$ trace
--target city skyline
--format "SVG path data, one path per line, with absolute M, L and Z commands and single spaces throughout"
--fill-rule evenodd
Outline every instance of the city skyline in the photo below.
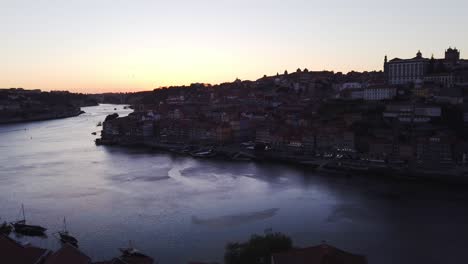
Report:
M 463 263 L 468 235 L 468 89 L 468 0 L 404 0 L 384 1 L 360 0 L 289 0 L 0 0 L 0 202 L 0 263 L 43 264 L 181 263 L 192 264 L 330 264 Z
M 394 2 L 383 4 L 365 1 L 351 3 L 306 1 L 292 1 L 286 5 L 279 1 L 259 1 L 252 3 L 245 1 L 200 1 L 193 3 L 186 1 L 138 1 L 134 2 L 124 1 L 68 1 L 64 3 L 53 3 L 49 1 L 2 1 L 5 13 L 0 19 L 1 24 L 0 31 L 7 41 L 0 43 L 3 61 L 0 67 L 0 88 L 21 87 L 29 89 L 56 90 L 68 90 L 87 93 L 150 90 L 161 86 L 184 85 L 196 82 L 217 83 L 232 81 L 236 78 L 254 80 L 266 74 L 271 75 L 287 70 L 291 72 L 298 68 L 313 70 L 328 70 L 338 72 L 383 70 L 383 57 L 387 54 L 389 59 L 396 57 L 411 58 L 420 49 L 424 57 L 443 57 L 444 52 L 449 46 L 459 48 L 462 58 L 468 47 L 468 39 L 462 26 L 468 24 L 468 19 L 464 14 L 468 7 L 467 3 L 453 0 L 442 3 L 431 1 Z

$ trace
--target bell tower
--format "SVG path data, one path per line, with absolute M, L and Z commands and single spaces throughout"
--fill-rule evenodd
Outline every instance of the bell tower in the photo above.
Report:
M 416 58 L 421 59 L 422 58 L 422 54 L 420 50 L 419 50 L 416 55 Z
M 453 64 L 457 63 L 460 59 L 460 53 L 458 49 L 449 47 L 450 48 L 445 51 L 445 60 Z
M 383 67 L 385 79 L 387 81 L 389 80 L 389 76 L 388 61 L 387 55 L 385 55 L 384 60 L 384 67 Z

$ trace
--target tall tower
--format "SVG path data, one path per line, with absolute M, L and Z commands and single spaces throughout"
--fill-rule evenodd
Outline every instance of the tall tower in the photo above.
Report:
M 388 64 L 388 60 L 387 55 L 385 55 L 384 60 L 384 70 L 383 68 L 384 72 L 385 79 L 388 83 L 389 77 Z
M 416 55 L 416 58 L 421 59 L 422 58 L 422 54 L 420 50 L 419 50 Z
M 458 62 L 460 58 L 460 54 L 459 50 L 455 48 L 453 50 L 450 46 L 445 52 L 445 59 L 446 61 L 451 63 L 454 64 Z

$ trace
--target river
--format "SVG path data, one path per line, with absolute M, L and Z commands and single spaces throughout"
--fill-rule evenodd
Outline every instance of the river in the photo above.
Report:
M 38 246 L 56 249 L 60 245 L 52 234 L 62 228 L 62 218 L 66 217 L 69 231 L 78 238 L 81 250 L 96 260 L 108 259 L 118 255 L 117 248 L 128 245 L 129 239 L 139 249 L 163 263 L 186 263 L 190 260 L 207 261 L 222 261 L 225 244 L 230 241 L 244 241 L 253 233 L 262 234 L 266 228 L 292 236 L 295 246 L 317 245 L 323 241 L 347 251 L 368 256 L 369 263 L 457 263 L 466 258 L 464 253 L 468 244 L 468 193 L 461 188 L 379 179 L 377 174 L 375 178 L 331 176 L 284 165 L 197 159 L 158 152 L 95 145 L 93 132 L 101 130 L 95 125 L 109 114 L 115 112 L 124 115 L 129 113 L 123 106 L 101 105 L 82 109 L 87 113 L 71 118 L 0 126 L 0 220 L 12 221 L 20 217 L 20 206 L 24 203 L 27 221 L 48 227 L 48 238 L 35 238 L 13 237 L 22 241 L 29 241 Z

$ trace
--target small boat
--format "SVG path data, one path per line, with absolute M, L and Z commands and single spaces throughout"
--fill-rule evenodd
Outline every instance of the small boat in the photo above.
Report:
M 90 134 L 95 135 L 97 134 L 97 132 L 93 132 Z
M 120 250 L 122 254 L 119 259 L 123 261 L 125 263 L 134 263 L 132 262 L 139 263 L 146 263 L 150 264 L 154 263 L 154 260 L 150 257 L 142 253 L 133 247 L 132 242 L 133 241 L 129 241 L 129 247 L 127 248 L 122 248 L 118 249 Z
M 24 210 L 24 205 L 22 205 L 22 211 L 23 219 L 15 222 L 11 223 L 13 225 L 15 233 L 28 236 L 45 236 L 45 232 L 47 229 L 43 227 L 35 225 L 30 225 L 26 224 L 26 220 Z
M 13 228 L 11 225 L 6 222 L 2 222 L 4 223 L 0 225 L 0 234 L 8 236 L 11 232 Z
M 216 156 L 216 152 L 211 149 L 207 149 L 209 150 L 204 150 L 195 152 L 191 154 L 193 157 L 204 158 L 208 158 Z
M 58 233 L 60 237 L 60 241 L 64 244 L 68 244 L 67 243 L 77 248 L 78 248 L 78 241 L 76 238 L 69 234 L 69 233 L 66 226 L 66 220 L 65 217 L 63 221 L 64 227 L 63 231 L 59 231 Z

